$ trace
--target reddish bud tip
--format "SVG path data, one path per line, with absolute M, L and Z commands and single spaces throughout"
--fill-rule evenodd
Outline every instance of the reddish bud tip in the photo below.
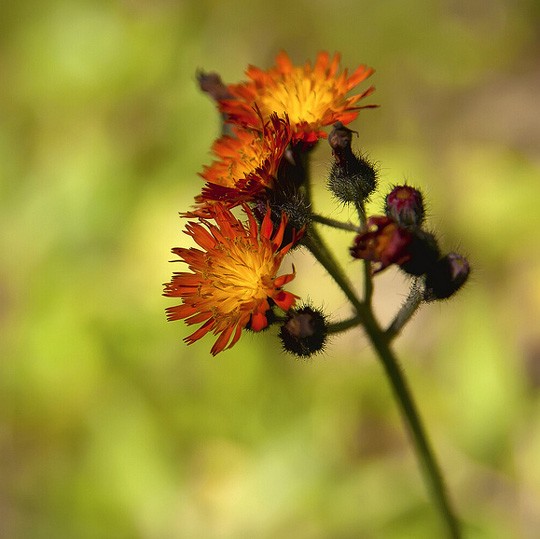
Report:
M 420 191 L 408 185 L 401 186 L 396 186 L 386 197 L 385 213 L 400 225 L 405 227 L 412 226 L 421 226 L 425 216 L 422 195 Z

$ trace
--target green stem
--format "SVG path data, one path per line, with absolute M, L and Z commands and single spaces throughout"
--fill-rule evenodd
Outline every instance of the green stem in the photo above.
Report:
M 359 233 L 362 229 L 353 223 L 348 222 L 344 222 L 336 220 L 316 214 L 312 214 L 311 217 L 313 221 L 331 227 L 348 231 Z
M 365 227 L 367 219 L 366 216 L 365 206 L 363 201 L 360 201 L 355 204 L 360 223 L 360 227 L 363 228 Z
M 403 418 L 407 426 L 419 459 L 426 483 L 427 483 L 433 499 L 446 525 L 449 539 L 459 539 L 461 535 L 459 523 L 452 509 L 445 487 L 442 475 L 429 442 L 410 391 L 406 383 L 403 373 L 400 369 L 396 358 L 385 335 L 380 330 L 376 333 L 368 335 L 382 362 L 391 384 L 394 394 L 400 406 Z
M 390 346 L 389 339 L 375 318 L 370 304 L 359 300 L 342 268 L 336 261 L 312 225 L 305 244 L 315 257 L 325 268 L 345 294 L 357 311 L 357 316 L 382 363 L 401 411 L 403 419 L 410 434 L 426 482 L 432 497 L 447 527 L 448 535 L 451 539 L 459 539 L 461 535 L 458 521 L 452 510 L 442 477 L 413 399 L 397 360 Z
M 385 331 L 386 338 L 390 340 L 396 337 L 404 326 L 413 316 L 419 307 L 423 299 L 423 295 L 421 287 L 415 282 L 412 285 L 408 296 L 393 320 Z
M 339 322 L 330 324 L 326 327 L 329 334 L 332 334 L 342 332 L 359 325 L 362 323 L 362 318 L 358 316 L 354 316 L 350 318 Z
M 373 289 L 372 268 L 370 260 L 363 260 L 364 292 L 364 301 L 366 304 L 371 305 L 372 298 L 373 294 Z M 356 202 L 356 207 L 359 220 L 363 229 L 365 229 L 367 220 L 366 216 L 365 205 L 363 201 Z
M 366 310 L 365 307 L 358 297 L 342 267 L 338 264 L 333 255 L 329 250 L 313 225 L 310 225 L 304 244 L 310 251 L 318 261 L 328 272 L 344 293 L 356 310 L 364 324 L 364 318 L 363 314 Z
M 384 332 L 375 318 L 371 304 L 373 289 L 371 266 L 367 261 L 364 265 L 364 302 L 359 299 L 342 267 L 329 250 L 313 224 L 312 223 L 304 240 L 304 244 L 333 278 L 356 310 L 356 316 L 350 322 L 355 319 L 362 325 L 378 356 L 382 363 L 401 411 L 403 419 L 409 432 L 428 488 L 446 526 L 450 539 L 461 539 L 459 523 L 452 509 L 446 491 L 441 472 L 438 466 L 410 391 L 390 344 L 390 336 Z M 305 156 L 305 191 L 309 201 L 311 197 L 308 156 Z M 361 228 L 366 225 L 366 216 L 364 204 L 359 202 L 357 208 Z
M 311 150 L 303 152 L 301 145 L 297 145 L 292 148 L 293 158 L 298 168 L 300 168 L 303 178 L 300 182 L 305 198 L 312 205 L 312 191 L 310 169 L 311 160 L 310 162 Z

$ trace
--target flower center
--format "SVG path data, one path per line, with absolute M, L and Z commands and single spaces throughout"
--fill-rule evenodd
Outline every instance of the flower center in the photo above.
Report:
M 236 239 L 238 240 L 219 247 L 222 256 L 216 256 L 213 260 L 209 260 L 209 271 L 207 285 L 213 296 L 213 302 L 222 316 L 237 315 L 244 308 L 252 309 L 253 304 L 266 300 L 274 286 L 273 280 L 276 269 L 274 259 L 271 252 L 260 249 L 256 249 L 244 239 Z
M 332 103 L 335 101 L 336 95 L 332 84 L 325 81 L 320 81 L 306 76 L 302 71 L 277 82 L 276 86 L 262 96 L 260 100 L 264 114 L 270 114 L 275 111 L 280 115 L 287 113 L 292 124 L 306 123 L 311 124 L 319 124 Z

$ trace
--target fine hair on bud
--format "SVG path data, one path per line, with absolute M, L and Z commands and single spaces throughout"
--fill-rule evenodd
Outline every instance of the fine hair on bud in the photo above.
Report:
M 407 248 L 408 253 L 410 257 L 405 263 L 400 264 L 400 268 L 407 273 L 414 276 L 420 276 L 425 274 L 431 269 L 440 257 L 440 249 L 436 237 L 431 233 L 421 229 L 415 229 L 412 234 L 412 238 Z
M 310 224 L 311 220 L 311 206 L 308 200 L 303 193 L 293 189 L 286 191 L 274 190 L 270 195 L 269 201 L 272 212 L 272 218 L 279 222 L 283 212 L 288 216 L 288 225 L 298 231 Z
M 464 285 L 468 278 L 470 273 L 470 265 L 467 259 L 454 251 L 441 258 L 427 273 L 425 280 L 425 288 L 424 297 L 425 301 L 432 301 L 446 299 L 454 295 Z
M 372 164 L 365 158 L 354 153 L 351 147 L 352 136 L 355 132 L 346 127 L 340 122 L 336 122 L 328 136 L 328 140 L 335 160 L 330 171 L 328 183 L 328 188 L 338 200 L 345 204 L 354 203 L 360 203 L 367 199 L 377 186 L 377 172 Z
M 385 212 L 387 216 L 391 218 L 402 227 L 420 227 L 423 223 L 425 216 L 424 204 L 422 194 L 419 190 L 408 185 L 397 185 L 387 195 L 385 199 Z
M 334 162 L 331 168 L 328 181 L 328 188 L 339 201 L 345 204 L 364 202 L 375 189 L 377 184 L 377 177 L 378 173 L 374 165 L 364 157 L 355 154 L 351 151 L 350 155 L 345 158 L 343 162 Z
M 286 320 L 281 327 L 279 335 L 284 350 L 302 358 L 307 358 L 323 350 L 327 337 L 328 333 L 326 316 L 319 310 L 307 305 L 296 309 L 292 309 L 288 312 Z

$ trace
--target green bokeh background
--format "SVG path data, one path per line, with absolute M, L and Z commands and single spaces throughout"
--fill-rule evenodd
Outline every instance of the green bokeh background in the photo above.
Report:
M 244 336 L 233 350 L 211 358 L 209 337 L 188 348 L 181 341 L 190 331 L 181 323 L 166 323 L 161 287 L 172 271 L 170 247 L 186 244 L 177 212 L 186 210 L 203 183 L 197 176 L 221 127 L 211 101 L 196 89 L 195 69 L 218 70 L 227 82 L 241 81 L 247 63 L 269 68 L 278 50 L 286 49 L 297 64 L 314 58 L 318 50 L 341 51 L 343 66 L 372 65 L 377 91 L 369 100 L 382 108 L 363 111 L 353 126 L 359 133 L 356 146 L 380 164 L 382 187 L 404 179 L 423 188 L 429 201 L 430 226 L 437 230 L 445 250 L 457 249 L 469 256 L 475 269 L 469 286 L 450 302 L 424 307 L 395 344 L 441 462 L 453 498 L 470 538 L 537 538 L 540 533 L 540 249 L 540 119 L 539 8 L 536 0 L 402 1 L 219 1 L 128 0 L 115 2 L 52 0 L 2 3 L 0 25 L 0 517 L 1 538 L 287 539 L 443 537 L 387 383 L 361 330 L 333 338 L 325 354 L 305 363 L 281 353 L 275 332 Z M 347 303 L 306 253 L 293 254 L 298 276 L 288 288 L 322 306 L 336 321 L 348 315 Z M 377 278 L 375 302 L 380 319 L 389 320 L 406 293 L 406 280 L 391 269 Z M 334 204 L 323 186 L 331 153 L 324 142 L 315 152 L 316 208 L 343 221 L 352 215 Z M 360 279 L 359 265 L 347 259 L 350 234 L 328 233 L 352 277 Z

